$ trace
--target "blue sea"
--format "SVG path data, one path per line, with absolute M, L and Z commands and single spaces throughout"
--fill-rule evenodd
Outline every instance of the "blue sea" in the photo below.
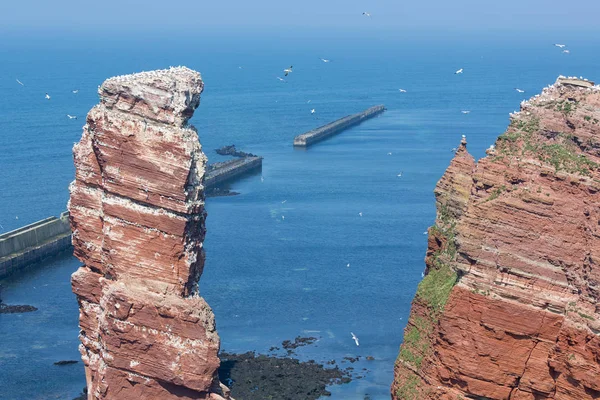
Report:
M 393 368 L 414 294 L 423 270 L 427 230 L 435 218 L 434 186 L 445 170 L 462 135 L 466 135 L 470 152 L 478 159 L 506 127 L 509 113 L 519 108 L 519 103 L 555 81 L 559 74 L 599 79 L 600 38 L 568 37 L 569 55 L 552 45 L 559 40 L 551 35 L 410 35 L 289 34 L 280 36 L 252 35 L 205 35 L 137 37 L 131 34 L 107 39 L 35 34 L 0 41 L 0 191 L 0 234 L 65 210 L 74 173 L 71 148 L 79 140 L 87 111 L 98 102 L 97 85 L 111 76 L 184 64 L 201 72 L 206 85 L 200 106 L 192 120 L 210 162 L 224 160 L 213 149 L 229 144 L 264 157 L 263 171 L 229 185 L 241 195 L 207 199 L 206 267 L 201 280 L 201 292 L 215 312 L 223 349 L 230 352 L 262 351 L 298 336 L 318 336 L 316 344 L 298 349 L 298 358 L 323 362 L 361 355 L 361 361 L 352 365 L 362 378 L 330 389 L 333 399 L 387 399 L 393 376 Z M 85 381 L 82 364 L 54 367 L 56 360 L 78 359 L 78 308 L 68 280 L 81 263 L 68 254 L 49 260 L 37 268 L 3 282 L 3 300 L 10 304 L 30 304 L 40 309 L 34 313 L 0 316 L 0 399 L 71 399 L 80 393 Z M 303 151 L 292 148 L 293 136 L 376 104 L 386 104 L 386 113 Z M 277 79 L 290 64 L 294 68 L 284 84 Z M 350 331 L 360 338 L 359 348 L 353 342 Z

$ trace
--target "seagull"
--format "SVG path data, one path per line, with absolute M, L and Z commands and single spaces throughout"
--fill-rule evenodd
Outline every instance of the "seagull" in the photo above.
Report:
M 320 58 L 321 61 L 325 63 L 328 63 L 332 60 L 321 58 Z
M 310 114 L 314 114 L 316 112 L 314 108 L 313 109 L 312 108 L 310 112 L 312 113 Z
M 468 110 L 467 110 L 460 111 L 464 114 L 468 114 L 471 112 Z
M 50 100 L 51 97 L 50 97 L 48 93 L 46 93 L 45 96 L 46 99 L 49 100 Z
M 241 66 L 237 67 L 240 69 L 243 69 L 243 67 Z
M 284 200 L 280 203 L 283 204 L 284 204 L 288 201 L 286 200 Z
M 404 89 L 400 89 L 398 90 L 402 93 L 406 93 L 407 91 Z
M 396 176 L 398 177 L 402 177 L 403 172 L 402 171 Z
M 388 152 L 387 155 L 392 155 L 392 152 Z
M 264 178 L 265 177 L 261 176 L 261 182 L 264 182 Z
M 424 230 L 423 235 L 427 235 L 428 233 L 429 232 L 425 231 Z
M 457 74 L 462 74 L 463 72 L 463 68 L 462 68 L 458 70 L 454 73 Z
M 68 114 L 66 116 L 70 119 L 77 119 L 77 116 L 73 116 Z
M 16 79 L 16 82 L 22 86 L 24 86 L 24 84 L 18 79 Z
M 363 216 L 362 212 L 359 212 L 358 214 L 361 218 Z
M 361 14 L 367 17 L 371 17 L 371 14 L 367 12 L 364 12 Z
M 76 90 L 72 90 L 73 95 L 74 94 L 77 94 L 79 91 L 77 88 Z
M 567 46 L 563 44 L 554 44 L 555 47 L 563 48 Z
M 309 100 L 308 99 L 307 104 L 311 103 L 312 100 Z
M 288 76 L 289 73 L 293 72 L 292 68 L 294 67 L 292 66 L 290 66 L 290 67 L 283 70 L 285 74 L 285 76 Z
M 286 80 L 282 78 L 277 76 L 276 78 L 280 81 L 282 82 L 286 82 Z M 287 74 L 286 75 L 287 77 Z
M 524 93 L 525 91 L 521 89 L 517 88 L 515 88 L 516 91 L 520 93 Z
M 358 347 L 359 345 L 359 340 L 356 335 L 352 332 L 351 331 L 352 338 L 356 344 Z
M 563 50 L 562 53 L 569 54 L 570 54 L 570 50 Z
M 348 263 L 347 265 L 348 269 L 350 267 L 350 263 Z
M 422 278 L 426 277 L 425 276 L 424 272 L 422 272 L 421 275 Z
M 14 218 L 17 220 L 20 218 L 17 216 Z
M 456 152 L 457 150 L 457 148 L 453 148 L 452 147 L 451 152 Z

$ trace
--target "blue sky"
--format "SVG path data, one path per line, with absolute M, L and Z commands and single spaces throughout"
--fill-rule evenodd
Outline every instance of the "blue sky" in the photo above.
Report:
M 8 30 L 65 31 L 83 32 L 164 31 L 187 32 L 200 30 L 263 31 L 304 29 L 335 30 L 443 30 L 447 29 L 470 31 L 494 30 L 505 31 L 540 31 L 597 30 L 600 7 L 600 0 L 410 0 L 212 0 L 137 0 L 1 0 L 0 5 L 0 29 Z M 362 16 L 363 11 L 371 13 L 371 19 Z

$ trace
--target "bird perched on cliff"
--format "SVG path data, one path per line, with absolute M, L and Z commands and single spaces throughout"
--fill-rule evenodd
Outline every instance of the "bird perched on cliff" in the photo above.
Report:
M 24 86 L 24 84 L 18 79 L 16 79 L 16 82 L 22 86 Z
M 45 95 L 45 98 L 48 100 L 52 99 L 51 98 L 47 92 Z
M 332 60 L 321 58 L 320 58 L 321 61 L 325 63 L 328 63 Z
M 66 116 L 70 119 L 77 119 L 77 116 L 73 116 L 68 114 Z
M 567 46 L 563 44 L 559 44 L 557 43 L 553 45 L 556 47 L 563 48 Z
M 283 70 L 286 77 L 287 75 L 288 77 L 289 73 L 292 73 L 293 71 L 293 66 L 290 66 L 290 67 Z
M 517 88 L 514 89 L 519 93 L 524 93 L 525 91 L 521 89 Z
M 357 336 L 352 332 L 351 333 L 352 338 L 357 346 L 359 346 L 359 340 Z
M 457 74 L 462 74 L 463 72 L 463 68 L 462 68 L 458 70 L 454 73 Z
M 362 15 L 367 17 L 371 17 L 371 14 L 367 12 L 363 12 Z

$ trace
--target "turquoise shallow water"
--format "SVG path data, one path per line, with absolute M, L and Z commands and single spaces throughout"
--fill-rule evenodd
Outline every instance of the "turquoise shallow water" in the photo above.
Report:
M 96 87 L 108 76 L 182 64 L 201 71 L 207 87 L 193 121 L 210 161 L 220 160 L 213 149 L 234 142 L 240 149 L 265 156 L 262 175 L 250 176 L 231 185 L 241 196 L 207 199 L 207 260 L 200 291 L 214 309 L 223 349 L 234 352 L 262 351 L 300 334 L 321 337 L 317 344 L 297 350 L 300 358 L 321 361 L 359 355 L 375 357 L 375 361 L 356 363 L 355 369 L 367 368 L 366 376 L 347 385 L 331 387 L 335 399 L 388 398 L 394 363 L 413 296 L 421 276 L 426 243 L 424 232 L 435 217 L 433 189 L 452 157 L 451 150 L 465 133 L 470 151 L 478 158 L 505 128 L 509 112 L 518 109 L 520 100 L 535 94 L 561 74 L 597 78 L 599 41 L 573 40 L 571 55 L 562 55 L 550 38 L 527 38 L 521 42 L 471 39 L 460 43 L 447 39 L 413 41 L 385 38 L 375 41 L 330 39 L 267 39 L 259 37 L 240 41 L 207 39 L 170 42 L 165 39 L 142 44 L 128 38 L 112 43 L 50 40 L 25 40 L 18 46 L 0 43 L 0 77 L 0 233 L 64 211 L 68 197 L 68 184 L 73 178 L 71 147 L 80 137 L 85 113 L 97 102 Z M 0 399 L 67 399 L 76 395 L 84 384 L 82 365 L 55 367 L 53 361 L 77 358 L 77 305 L 68 278 L 80 263 L 66 254 L 33 271 L 4 283 L 4 301 L 38 306 L 36 314 L 0 315 Z M 383 102 L 388 108 L 383 115 L 304 151 L 292 149 L 293 136 L 329 121 Z M 295 66 L 285 85 L 276 79 L 290 63 Z M 351 338 L 351 330 L 361 339 L 357 348 Z M 66 113 L 79 116 L 79 120 L 68 120 Z M 462 76 L 453 74 L 459 68 L 466 70 Z M 515 87 L 526 90 L 525 94 L 516 93 Z M 333 60 L 324 65 L 319 57 Z

